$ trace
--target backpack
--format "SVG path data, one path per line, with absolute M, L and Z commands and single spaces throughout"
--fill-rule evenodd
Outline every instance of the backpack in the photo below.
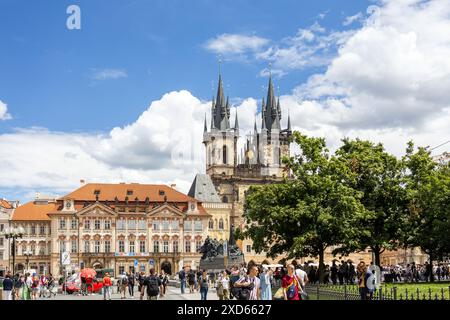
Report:
M 294 275 L 294 278 L 291 284 L 286 290 L 286 294 L 288 299 L 290 300 L 294 298 L 295 296 L 296 288 L 298 285 L 298 281 L 296 277 Z
M 147 281 L 147 294 L 150 296 L 157 296 L 159 293 L 159 279 L 155 276 L 150 276 Z
M 250 300 L 250 295 L 254 288 L 254 283 L 255 282 L 251 281 L 250 285 L 243 287 L 234 287 L 234 291 L 233 294 L 237 299 L 238 300 Z M 244 281 L 245 282 L 247 282 L 249 278 L 247 276 Z
M 124 285 L 128 285 L 128 278 L 127 277 L 123 277 L 121 280 L 121 284 Z

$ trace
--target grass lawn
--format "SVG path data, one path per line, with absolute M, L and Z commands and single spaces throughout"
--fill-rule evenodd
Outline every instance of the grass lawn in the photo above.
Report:
M 450 282 L 437 282 L 435 283 L 390 283 L 382 285 L 384 291 L 386 287 L 388 291 L 390 288 L 397 287 L 397 295 L 402 294 L 404 299 L 407 289 L 409 296 L 412 292 L 415 297 L 417 293 L 417 289 L 419 289 L 420 294 L 421 298 L 425 293 L 427 300 L 428 298 L 430 288 L 433 300 L 436 294 L 438 294 L 438 298 L 441 299 L 441 294 L 442 288 L 444 291 L 444 295 L 447 300 L 450 299 L 449 295 L 450 291 Z

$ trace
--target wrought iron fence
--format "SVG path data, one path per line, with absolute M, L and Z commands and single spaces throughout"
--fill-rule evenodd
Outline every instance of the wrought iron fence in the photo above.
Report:
M 408 290 L 407 288 L 391 287 L 384 286 L 379 289 L 374 291 L 372 296 L 372 300 L 450 300 L 450 286 L 447 288 L 442 288 L 438 291 L 432 291 L 430 287 L 426 290 L 421 290 L 419 287 L 414 290 Z M 340 285 L 308 284 L 306 290 L 308 294 L 318 300 L 361 300 L 359 289 L 357 285 Z

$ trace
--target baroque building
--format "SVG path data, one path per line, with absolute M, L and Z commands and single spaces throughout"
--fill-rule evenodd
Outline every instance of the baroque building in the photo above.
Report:
M 178 271 L 179 266 L 193 266 L 197 265 L 201 255 L 197 253 L 208 234 L 208 227 L 211 215 L 207 213 L 201 202 L 165 185 L 122 184 L 86 184 L 66 196 L 52 200 L 30 202 L 16 209 L 13 215 L 12 225 L 25 227 L 27 232 L 19 244 L 17 251 L 16 270 L 23 270 L 26 266 L 25 250 L 31 250 L 32 254 L 29 260 L 28 269 L 36 269 L 39 273 L 50 272 L 60 274 L 64 271 L 61 262 L 62 252 L 69 252 L 71 262 L 69 270 L 80 269 L 87 267 L 98 269 L 113 269 L 115 275 L 125 272 L 147 271 L 153 266 L 158 272 L 162 269 L 171 274 Z
M 10 218 L 12 213 L 14 209 L 18 204 L 18 202 L 10 202 L 5 199 L 0 199 L 0 277 L 4 277 L 6 273 L 10 267 L 9 254 L 10 256 L 10 242 L 2 233 L 6 230 L 9 225 Z

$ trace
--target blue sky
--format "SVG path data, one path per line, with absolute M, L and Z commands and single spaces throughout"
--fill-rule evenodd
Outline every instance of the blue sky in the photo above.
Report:
M 432 151 L 436 155 L 448 151 L 450 112 L 450 0 L 344 0 L 301 1 L 199 0 L 78 0 L 0 0 L 0 197 L 25 202 L 33 199 L 35 192 L 63 195 L 77 188 L 81 179 L 91 182 L 127 182 L 176 184 L 180 191 L 187 192 L 196 174 L 205 172 L 205 152 L 202 142 L 204 114 L 209 119 L 210 101 L 216 89 L 219 55 L 223 59 L 222 70 L 226 92 L 232 100 L 231 124 L 237 111 L 242 134 L 241 146 L 259 114 L 260 100 L 266 93 L 269 65 L 275 80 L 276 95 L 281 96 L 282 126 L 286 126 L 289 111 L 293 128 L 311 136 L 325 137 L 331 150 L 338 147 L 343 137 L 367 139 L 383 143 L 388 151 L 398 156 L 404 154 L 407 141 L 414 140 L 420 146 L 442 146 Z M 66 26 L 69 5 L 79 5 L 81 12 L 81 30 L 69 30 Z
M 0 99 L 8 104 L 8 109 L 13 119 L 0 123 L 0 133 L 9 132 L 15 128 L 36 126 L 58 131 L 104 131 L 133 122 L 145 109 L 150 102 L 173 90 L 187 89 L 201 99 L 210 99 L 212 94 L 211 81 L 217 81 L 217 54 L 204 48 L 206 41 L 220 34 L 248 34 L 276 41 L 294 34 L 300 28 L 306 28 L 318 21 L 324 28 L 336 30 L 344 29 L 342 22 L 346 17 L 365 10 L 370 3 L 366 1 L 300 1 L 296 0 L 268 1 L 195 1 L 151 0 L 122 1 L 114 0 L 65 1 L 44 0 L 40 1 L 0 0 L 0 36 L 2 43 L 0 54 Z M 266 85 L 267 80 L 259 76 L 260 70 L 268 66 L 268 61 L 256 61 L 241 63 L 224 60 L 223 69 L 227 90 L 232 97 L 261 97 L 263 93 L 261 86 Z M 280 94 L 288 93 L 320 67 L 313 67 L 293 71 L 279 80 Z M 73 3 L 81 7 L 82 30 L 67 30 L 66 25 L 66 8 Z M 120 70 L 126 72 L 126 77 L 110 80 L 98 81 L 92 80 L 93 72 L 105 69 Z M 327 14 L 322 20 L 319 14 Z

